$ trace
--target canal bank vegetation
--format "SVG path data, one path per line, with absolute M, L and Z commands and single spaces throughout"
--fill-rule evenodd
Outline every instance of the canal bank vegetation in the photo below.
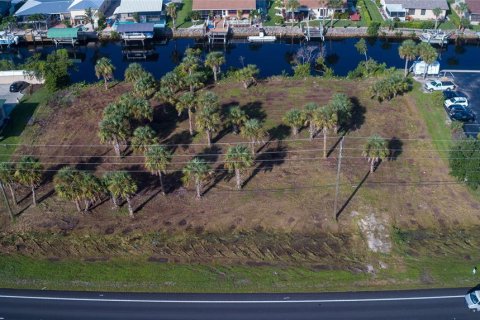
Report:
M 258 66 L 247 65 L 223 75 L 219 72 L 225 62 L 223 55 L 211 53 L 205 60 L 198 50 L 188 49 L 181 63 L 158 82 L 138 64 L 133 64 L 125 71 L 126 82 L 109 81 L 113 65 L 105 59 L 97 70 L 101 83 L 93 85 L 77 85 L 55 92 L 23 133 L 23 143 L 13 143 L 9 148 L 17 148 L 8 163 L 11 176 L 3 175 L 4 183 L 12 183 L 16 197 L 9 197 L 17 220 L 9 222 L 6 214 L 1 219 L 0 251 L 4 262 L 12 267 L 0 268 L 0 282 L 6 286 L 45 286 L 48 277 L 59 280 L 51 288 L 84 288 L 116 290 L 149 290 L 158 282 L 166 284 L 151 290 L 168 291 L 249 291 L 328 290 L 351 287 L 352 281 L 362 288 L 444 286 L 469 284 L 461 265 L 465 261 L 478 259 L 473 252 L 477 246 L 472 232 L 461 233 L 468 243 L 460 243 L 460 236 L 451 239 L 462 248 L 453 252 L 439 235 L 450 235 L 476 224 L 478 203 L 459 182 L 449 176 L 445 157 L 436 152 L 441 146 L 445 125 L 443 109 L 432 103 L 432 95 L 401 89 L 394 99 L 372 99 L 371 88 L 391 77 L 402 77 L 402 72 L 388 69 L 369 59 L 365 48 L 359 44 L 359 53 L 367 57 L 356 76 L 345 79 L 331 76 L 314 78 L 305 71 L 301 76 L 257 79 Z M 297 65 L 305 65 L 323 60 L 307 51 L 297 55 Z M 113 274 L 102 282 L 93 274 L 94 267 Z M 71 256 L 77 257 L 84 273 L 76 272 Z M 55 265 L 58 278 L 40 270 Z M 178 280 L 188 276 L 188 270 L 196 270 L 191 282 Z M 217 277 L 228 279 L 220 287 L 211 280 Z M 373 64 L 382 71 L 371 74 Z M 448 251 L 455 260 L 441 256 Z M 308 286 L 316 278 L 321 284 Z M 154 270 L 162 276 L 150 276 Z

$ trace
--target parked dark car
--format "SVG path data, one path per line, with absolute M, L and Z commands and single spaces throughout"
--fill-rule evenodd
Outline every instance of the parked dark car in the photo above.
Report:
M 463 111 L 465 110 L 465 106 L 458 104 L 452 104 L 454 105 L 446 106 L 445 105 L 445 109 L 448 114 L 454 113 L 458 111 Z
M 457 97 L 463 97 L 467 98 L 467 96 L 463 93 L 459 91 L 443 91 L 443 95 L 445 100 L 446 100 Z
M 11 84 L 9 91 L 12 92 L 20 92 L 28 87 L 29 85 L 27 82 L 23 81 L 16 81 Z
M 450 111 L 449 116 L 451 120 L 465 122 L 471 122 L 475 121 L 476 117 L 472 110 L 468 107 L 455 105 L 455 108 Z

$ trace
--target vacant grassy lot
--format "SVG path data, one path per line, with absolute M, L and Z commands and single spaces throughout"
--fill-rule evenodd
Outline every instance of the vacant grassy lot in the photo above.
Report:
M 0 285 L 7 287 L 45 287 L 58 289 L 160 291 L 308 291 L 349 289 L 353 285 L 357 288 L 399 288 L 437 286 L 468 286 L 472 280 L 469 271 L 478 260 L 478 242 L 471 226 L 477 225 L 479 203 L 463 186 L 449 177 L 445 157 L 450 138 L 443 111 L 431 103 L 430 95 L 416 91 L 384 104 L 371 100 L 367 92 L 369 81 L 329 80 L 314 78 L 302 81 L 278 77 L 266 80 L 247 90 L 238 83 L 225 80 L 210 89 L 220 95 L 222 110 L 238 103 L 252 117 L 262 119 L 270 137 L 259 147 L 255 164 L 247 174 L 244 189 L 237 191 L 232 176 L 224 170 L 222 159 L 228 145 L 246 141 L 226 128 L 215 135 L 213 147 L 206 148 L 204 135 L 189 136 L 186 117 L 179 118 L 171 107 L 151 101 L 156 116 L 151 124 L 164 144 L 170 145 L 175 155 L 167 176 L 168 195 L 161 197 L 157 179 L 144 171 L 142 156 L 127 150 L 125 157 L 118 159 L 109 145 L 102 145 L 97 135 L 98 124 L 104 107 L 130 88 L 128 84 L 120 83 L 105 91 L 98 86 L 80 87 L 59 94 L 36 113 L 33 124 L 23 132 L 23 140 L 30 143 L 18 148 L 12 159 L 28 154 L 39 156 L 47 169 L 42 186 L 38 189 L 40 205 L 32 209 L 28 190 L 19 189 L 23 199 L 16 209 L 18 216 L 17 223 L 11 225 L 4 214 L 0 239 Z M 56 170 L 68 164 L 100 174 L 107 170 L 130 169 L 141 187 L 134 199 L 136 219 L 127 218 L 125 210 L 114 212 L 107 198 L 86 215 L 77 213 L 73 204 L 60 200 L 55 196 L 51 179 Z M 353 120 L 345 131 L 337 212 L 333 211 L 340 136 L 328 136 L 329 158 L 322 159 L 322 137 L 310 141 L 304 128 L 296 138 L 282 122 L 283 113 L 292 108 L 301 108 L 309 101 L 326 104 L 336 92 L 346 93 L 354 103 Z M 195 200 L 192 191 L 181 184 L 181 169 L 192 156 L 201 156 L 211 162 L 214 170 L 202 201 Z M 388 138 L 391 155 L 373 174 L 368 174 L 369 165 L 362 155 L 362 146 L 373 132 Z M 369 234 L 358 226 L 365 221 L 374 221 L 383 241 L 391 244 L 391 249 L 386 253 L 369 251 Z

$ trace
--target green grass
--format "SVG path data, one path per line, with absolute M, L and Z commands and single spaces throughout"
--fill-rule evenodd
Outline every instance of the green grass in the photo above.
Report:
M 189 16 L 192 11 L 192 1 L 194 0 L 184 0 L 182 5 L 181 10 L 178 11 L 176 21 L 177 27 L 187 28 L 193 25 L 191 21 L 187 21 Z M 171 24 L 171 21 L 168 23 Z
M 424 93 L 421 89 L 421 85 L 415 82 L 412 95 L 415 100 L 418 109 L 427 127 L 427 129 L 433 141 L 434 146 L 439 152 L 442 157 L 448 156 L 445 150 L 449 149 L 451 142 L 451 133 L 449 128 L 446 123 L 446 115 L 443 107 L 435 104 L 432 98 L 432 93 Z
M 50 93 L 44 88 L 42 88 L 30 95 L 26 95 L 14 109 L 10 115 L 10 120 L 1 132 L 0 153 L 0 161 L 8 160 L 10 156 L 15 150 L 17 147 L 9 144 L 17 144 L 21 142 L 21 135 L 37 108 L 41 104 L 46 102 L 50 96 Z
M 379 9 L 374 2 L 373 2 L 369 0 L 365 0 L 364 2 L 368 11 L 373 22 L 377 22 L 381 23 L 384 21 L 382 16 L 379 11 Z

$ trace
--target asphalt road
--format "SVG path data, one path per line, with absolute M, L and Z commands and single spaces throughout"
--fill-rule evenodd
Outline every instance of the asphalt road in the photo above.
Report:
M 198 319 L 219 320 L 241 320 L 322 319 L 339 319 L 346 320 L 365 319 L 400 320 L 429 319 L 442 320 L 479 319 L 480 315 L 467 310 L 463 296 L 468 289 L 450 289 L 430 290 L 346 293 L 296 294 L 137 294 L 69 292 L 51 291 L 5 290 L 0 290 L 0 320 L 42 319 L 46 320 L 63 319 L 95 319 L 102 320 L 113 319 L 117 320 L 128 319 L 177 319 L 194 320 Z

